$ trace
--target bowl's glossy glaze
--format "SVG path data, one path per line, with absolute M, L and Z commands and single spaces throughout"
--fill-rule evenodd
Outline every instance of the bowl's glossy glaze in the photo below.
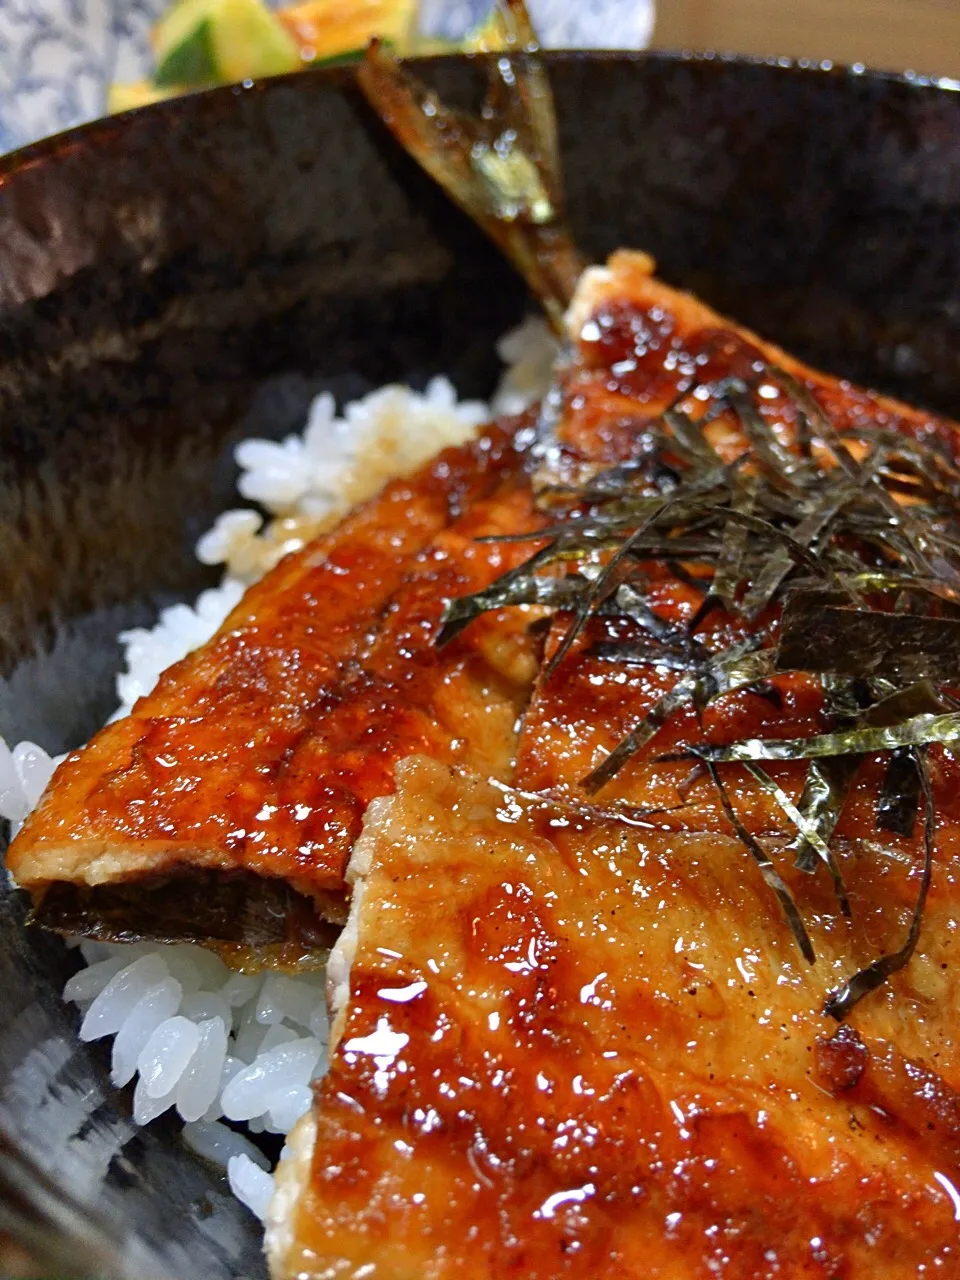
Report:
M 450 371 L 462 393 L 484 393 L 495 378 L 494 338 L 523 313 L 524 291 L 493 251 L 393 146 L 352 89 L 348 73 L 328 71 L 189 98 L 61 136 L 0 161 L 0 734 L 60 751 L 83 740 L 111 710 L 117 630 L 151 618 L 161 603 L 197 592 L 209 577 L 191 556 L 195 538 L 234 497 L 230 444 L 244 434 L 280 435 L 298 426 L 309 397 L 322 385 L 350 394 L 396 377 Z M 954 414 L 960 413 L 960 93 L 890 78 L 708 59 L 585 56 L 553 59 L 572 222 L 586 252 L 598 258 L 622 243 L 652 250 L 667 280 L 698 289 L 707 299 L 822 365 Z M 257 1226 L 212 1173 L 180 1146 L 172 1120 L 135 1133 L 126 1096 L 110 1089 L 103 1051 L 74 1041 L 75 1019 L 56 994 L 72 963 L 61 943 L 22 929 L 22 904 L 11 894 L 0 903 L 0 1232 L 12 1216 L 54 1266 L 84 1274 L 218 1278 L 262 1275 Z M 432 71 L 448 97 L 474 93 L 477 69 L 452 61 Z

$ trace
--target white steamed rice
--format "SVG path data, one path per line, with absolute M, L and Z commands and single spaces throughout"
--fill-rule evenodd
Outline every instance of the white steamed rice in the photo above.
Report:
M 184 1140 L 195 1152 L 225 1168 L 234 1194 L 262 1220 L 274 1186 L 267 1159 L 252 1141 L 223 1121 L 243 1124 L 250 1133 L 287 1134 L 311 1103 L 310 1082 L 325 1069 L 328 1028 L 323 973 L 294 977 L 270 972 L 254 975 L 231 972 L 215 954 L 194 945 L 106 944 L 82 940 L 78 945 L 85 964 L 66 984 L 64 995 L 81 1013 L 81 1040 L 112 1039 L 111 1079 L 118 1086 L 133 1084 L 133 1120 L 142 1125 L 171 1110 L 182 1118 Z M 236 448 L 240 494 L 269 511 L 270 521 L 250 507 L 226 511 L 197 543 L 200 561 L 225 566 L 221 586 L 201 593 L 194 605 L 178 604 L 163 610 L 155 626 L 120 633 L 125 669 L 117 676 L 118 718 L 154 687 L 162 671 L 213 636 L 249 584 L 395 475 L 411 471 L 441 449 L 467 441 L 495 413 L 517 413 L 544 394 L 557 347 L 541 320 L 527 320 L 497 345 L 507 369 L 492 402 L 460 401 L 447 378 L 433 378 L 422 395 L 402 386 L 386 386 L 345 407 L 338 418 L 333 397 L 325 393 L 313 400 L 304 431 L 280 442 L 247 439 Z M 10 747 L 0 737 L 0 815 L 16 830 L 39 800 L 59 760 L 29 741 Z

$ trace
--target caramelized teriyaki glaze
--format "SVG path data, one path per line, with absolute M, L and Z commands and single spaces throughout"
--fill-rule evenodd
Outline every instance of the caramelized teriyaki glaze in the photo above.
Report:
M 877 941 L 849 932 L 824 892 L 811 923 L 819 964 L 807 969 L 738 841 L 716 834 L 653 832 L 501 788 L 422 759 L 400 765 L 397 796 L 378 811 L 363 838 L 370 867 L 358 910 L 359 937 L 332 1067 L 316 1091 L 314 1153 L 283 1181 L 298 1179 L 298 1197 L 273 1245 L 275 1275 L 420 1280 L 581 1277 L 871 1280 L 959 1273 L 960 1115 L 956 969 L 951 964 L 958 890 L 956 857 L 941 861 L 921 949 L 908 971 L 858 1009 L 842 1031 L 818 1012 L 824 995 Z M 888 901 L 883 868 L 866 858 L 849 875 L 864 915 Z
M 702 767 L 688 759 L 660 759 L 685 743 L 813 736 L 826 726 L 820 682 L 793 673 L 676 716 L 595 795 L 583 781 L 678 676 L 664 664 L 608 662 L 596 646 L 638 638 L 629 618 L 595 615 L 556 670 L 547 669 L 570 620 L 525 607 L 487 612 L 440 650 L 435 646 L 445 603 L 484 588 L 541 544 L 476 542 L 482 535 L 542 532 L 545 473 L 557 485 L 640 452 L 652 420 L 696 385 L 777 365 L 801 381 L 833 424 L 941 440 L 956 457 L 955 426 L 819 375 L 653 279 L 642 255 L 616 254 L 608 269 L 586 272 L 570 312 L 573 353 L 560 373 L 553 448 L 523 456 L 534 433 L 493 430 L 472 447 L 450 452 L 348 518 L 338 531 L 285 561 L 249 594 L 212 643 L 171 670 L 134 712 L 68 759 L 11 852 L 18 879 L 41 892 L 49 882 L 126 880 L 173 867 L 241 870 L 284 878 L 335 912 L 352 845 L 357 886 L 338 964 L 354 959 L 332 1064 L 281 1174 L 269 1234 L 274 1274 L 311 1280 L 592 1277 L 862 1280 L 960 1274 L 960 998 L 954 966 L 958 910 L 960 772 L 952 751 L 934 744 L 924 756 L 936 817 L 932 879 L 916 953 L 839 1026 L 823 1013 L 825 997 L 879 955 L 899 949 L 918 896 L 926 835 L 878 833 L 875 808 L 884 762 L 867 758 L 831 842 L 848 889 L 853 919 L 845 920 L 823 866 L 807 876 L 786 855 L 792 832 L 771 797 L 737 764 L 723 768 L 731 807 L 777 863 L 807 927 L 816 962 L 810 965 Z M 646 603 L 665 623 L 690 623 L 701 597 L 686 565 L 653 568 Z M 759 406 L 782 450 L 796 445 L 796 410 L 771 385 Z M 696 631 L 703 646 L 716 651 L 746 637 L 751 625 L 719 608 Z M 725 463 L 746 447 L 737 418 L 720 411 L 702 434 Z M 771 763 L 769 773 L 796 801 L 804 767 Z
M 249 591 L 214 640 L 166 672 L 156 690 L 64 763 L 7 856 L 12 873 L 39 898 L 48 884 L 103 885 L 202 869 L 282 877 L 335 919 L 343 916 L 343 869 L 370 798 L 390 792 L 395 761 L 415 751 L 509 780 L 516 754 L 519 787 L 577 792 L 581 780 L 675 678 L 657 666 L 618 667 L 591 657 L 591 641 L 628 636 L 632 623 L 596 619 L 550 681 L 539 677 L 516 744 L 513 726 L 528 701 L 542 641 L 528 610 L 487 613 L 439 653 L 433 646 L 445 602 L 481 588 L 530 554 L 536 543 L 475 543 L 479 535 L 537 530 L 545 517 L 536 512 L 524 449 L 531 435 L 494 428 L 474 446 L 446 452 L 412 478 L 395 482 L 331 533 L 286 559 Z M 562 405 L 556 430 L 568 465 L 629 458 L 662 408 L 699 382 L 748 371 L 760 356 L 794 372 L 839 425 L 865 422 L 955 444 L 952 425 L 817 374 L 654 279 L 645 256 L 620 252 L 607 268 L 586 272 L 569 314 L 575 354 L 560 378 Z M 676 717 L 598 797 L 672 810 L 662 821 L 679 829 L 730 830 L 712 789 L 692 779 L 689 764 L 655 762 L 697 724 L 693 713 Z M 702 730 L 708 741 L 813 733 L 819 725 L 819 686 L 780 679 L 777 702 L 738 692 L 709 709 Z M 665 618 L 683 623 L 696 609 L 696 591 L 664 570 L 649 603 Z M 774 834 L 781 824 L 773 800 L 742 776 L 733 800 L 749 827 Z M 934 749 L 930 760 L 941 813 L 960 804 L 960 774 L 951 754 Z M 705 433 L 721 457 L 732 458 L 744 447 L 742 433 L 729 412 L 716 417 Z M 699 633 L 705 644 L 721 646 L 743 635 L 743 624 L 714 612 Z M 761 408 L 786 447 L 791 443 L 792 407 L 774 394 Z M 787 764 L 770 769 L 781 784 L 799 787 L 800 770 Z M 547 640 L 549 654 L 566 624 L 561 615 Z M 848 814 L 840 836 L 858 833 Z
M 586 271 L 567 317 L 574 352 L 558 381 L 562 398 L 555 429 L 563 453 L 558 476 L 593 461 L 614 465 L 637 455 L 652 424 L 680 397 L 732 376 L 753 380 L 767 365 L 778 366 L 798 378 L 838 430 L 889 431 L 940 443 L 951 457 L 960 457 L 957 425 L 815 371 L 718 315 L 694 297 L 667 287 L 652 275 L 653 263 L 644 253 L 616 252 L 607 267 Z M 582 781 L 678 679 L 676 673 L 656 664 L 625 665 L 597 657 L 597 646 L 636 639 L 642 632 L 629 618 L 593 618 L 558 670 L 540 673 L 521 733 L 515 785 L 583 797 Z M 715 701 L 700 718 L 691 707 L 677 712 L 594 798 L 602 805 L 619 799 L 635 806 L 669 808 L 656 819 L 665 829 L 732 831 L 713 786 L 689 761 L 663 762 L 657 758 L 688 742 L 726 743 L 746 738 L 803 738 L 825 731 L 821 684 L 797 672 L 775 678 L 772 697 L 740 690 Z M 773 799 L 735 765 L 725 773 L 738 815 L 750 831 L 774 836 L 784 828 L 784 816 Z M 646 603 L 664 621 L 686 627 L 703 601 L 703 592 L 659 565 Z M 836 834 L 840 842 L 872 833 L 879 769 L 865 770 L 847 804 Z M 934 746 L 930 755 L 931 780 L 941 815 L 960 814 L 960 766 L 951 753 Z M 779 386 L 766 385 L 757 406 L 785 448 L 795 446 L 796 407 Z M 748 447 L 738 417 L 729 409 L 715 416 L 703 433 L 723 460 L 732 461 Z M 741 618 L 717 609 L 698 627 L 697 637 L 714 652 L 743 640 L 750 630 Z M 796 799 L 802 787 L 806 763 L 769 764 L 768 773 Z M 567 629 L 569 618 L 556 616 L 545 649 L 549 658 Z
M 204 868 L 285 878 L 335 914 L 342 909 L 343 869 L 369 798 L 391 790 L 393 762 L 420 750 L 506 778 L 513 767 L 515 722 L 536 671 L 536 643 L 522 614 L 490 619 L 441 654 L 431 643 L 446 597 L 482 587 L 528 551 L 473 541 L 478 535 L 536 527 L 529 487 L 510 432 L 495 428 L 473 445 L 446 451 L 414 477 L 395 481 L 374 501 L 349 516 L 336 531 L 287 558 L 251 589 L 212 640 L 166 672 L 155 690 L 61 765 L 47 794 L 10 848 L 7 865 L 21 884 L 39 894 L 53 881 L 95 885 Z
M 595 795 L 583 781 L 678 677 L 663 665 L 606 661 L 598 647 L 638 638 L 629 618 L 594 616 L 555 671 L 547 667 L 571 620 L 555 616 L 520 736 L 514 792 L 422 758 L 400 764 L 397 796 L 373 808 L 356 851 L 352 972 L 331 1069 L 299 1134 L 298 1155 L 282 1173 L 268 1240 L 276 1276 L 555 1280 L 561 1276 L 843 1280 L 960 1275 L 960 994 L 954 967 L 958 917 L 957 764 L 951 751 L 933 745 L 925 760 L 937 816 L 933 875 L 918 946 L 908 966 L 855 1007 L 842 1027 L 824 1012 L 826 998 L 877 956 L 899 948 L 916 901 L 925 848 L 921 822 L 910 836 L 878 833 L 875 808 L 884 762 L 867 759 L 832 840 L 853 911 L 845 920 L 823 866 L 813 876 L 794 869 L 788 848 L 793 831 L 769 795 L 739 765 L 724 766 L 727 791 L 741 822 L 774 858 L 807 926 L 816 962 L 810 966 L 701 765 L 659 758 L 685 743 L 813 736 L 827 727 L 820 682 L 795 673 L 678 714 Z M 817 374 L 652 279 L 648 259 L 624 253 L 585 277 L 569 314 L 574 353 L 561 373 L 552 452 L 535 463 L 555 483 L 636 456 L 652 421 L 694 385 L 779 364 L 803 382 L 833 423 L 940 438 L 956 456 L 956 427 Z M 688 624 L 702 599 L 684 566 L 659 565 L 645 601 L 664 622 Z M 705 647 L 718 651 L 745 637 L 749 625 L 719 609 L 696 632 Z M 783 448 L 795 446 L 796 413 L 772 387 L 761 409 Z M 746 447 L 737 419 L 720 412 L 704 434 L 725 462 Z M 805 765 L 770 763 L 769 773 L 796 801 Z

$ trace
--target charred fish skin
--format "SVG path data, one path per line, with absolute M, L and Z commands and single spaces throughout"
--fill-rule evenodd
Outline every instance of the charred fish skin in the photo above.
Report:
M 566 223 L 555 111 L 548 76 L 538 53 L 538 40 L 522 0 L 503 0 L 495 5 L 491 19 L 497 26 L 496 43 L 507 55 L 489 58 L 487 102 L 477 116 L 450 109 L 376 40 L 371 43 L 357 76 L 359 87 L 400 144 L 484 231 L 526 279 L 555 332 L 563 333 L 565 311 L 585 265 Z
M 954 1266 L 956 1227 L 950 1189 L 957 1177 L 960 1100 L 955 1019 L 957 976 L 945 972 L 934 999 L 923 975 L 939 972 L 944 925 L 956 906 L 956 854 L 949 861 L 915 965 L 897 995 L 865 1003 L 842 1032 L 818 1008 L 861 949 L 824 895 L 811 933 L 820 958 L 817 972 L 807 971 L 765 897 L 763 882 L 741 874 L 742 848 L 733 836 L 646 831 L 568 804 L 494 785 L 421 758 L 399 767 L 396 796 L 371 810 L 359 852 L 364 864 L 349 987 L 330 1068 L 303 1131 L 304 1151 L 284 1173 L 283 1226 L 271 1236 L 276 1277 L 317 1277 L 369 1266 L 392 1276 L 554 1277 L 834 1277 L 880 1280 Z M 883 879 L 868 864 L 850 883 L 865 911 L 886 899 Z

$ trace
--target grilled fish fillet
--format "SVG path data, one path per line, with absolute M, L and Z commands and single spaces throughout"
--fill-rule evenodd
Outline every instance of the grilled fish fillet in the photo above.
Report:
M 828 880 L 778 862 L 807 923 L 817 964 L 804 962 L 787 922 L 710 786 L 690 777 L 690 762 L 655 759 L 681 742 L 810 737 L 826 727 L 820 682 L 777 676 L 778 699 L 736 693 L 709 706 L 702 721 L 682 711 L 595 796 L 582 781 L 678 677 L 660 665 L 606 662 L 596 647 L 639 638 L 630 618 L 596 616 L 555 671 L 546 666 L 571 621 L 562 613 L 553 622 L 531 704 L 523 719 L 514 791 L 419 757 L 399 765 L 397 795 L 371 807 L 348 874 L 356 882 L 351 918 L 330 965 L 336 1041 L 331 1067 L 280 1168 L 268 1225 L 268 1250 L 277 1280 L 367 1276 L 406 1280 L 593 1277 L 754 1280 L 871 1280 L 952 1273 L 960 1266 L 960 987 L 951 961 L 958 903 L 957 766 L 950 752 L 930 750 L 927 766 L 938 817 L 934 871 L 919 944 L 908 965 L 839 1024 L 824 1013 L 825 998 L 877 956 L 898 946 L 917 895 L 924 834 L 877 836 L 875 807 L 882 766 L 867 761 L 833 840 L 855 914 L 846 921 Z M 801 379 L 833 421 L 938 438 L 956 455 L 955 426 L 816 374 L 651 277 L 649 259 L 624 253 L 585 277 L 569 316 L 576 349 L 561 379 L 553 481 L 634 457 L 647 428 L 695 377 L 712 382 L 774 361 Z M 772 845 L 790 832 L 770 797 L 732 764 L 724 772 L 743 825 Z M 666 622 L 688 623 L 703 593 L 663 565 L 646 602 Z M 711 649 L 744 638 L 748 624 L 721 609 L 697 633 Z M 745 446 L 738 421 L 721 413 L 704 433 L 719 454 L 733 459 Z M 805 765 L 789 762 L 767 767 L 795 799 Z M 787 448 L 794 446 L 789 408 L 770 396 L 770 417 Z
M 891 989 L 861 1006 L 842 1030 L 818 1012 L 827 989 L 872 951 L 867 927 L 851 936 L 824 892 L 794 883 L 813 903 L 817 968 L 804 967 L 740 842 L 714 833 L 648 831 L 568 805 L 499 787 L 421 758 L 400 765 L 396 797 L 372 807 L 351 868 L 360 880 L 339 970 L 352 961 L 331 1066 L 280 1170 L 267 1233 L 276 1280 L 360 1277 L 418 1280 L 585 1277 L 756 1280 L 825 1277 L 861 1280 L 956 1273 L 960 1206 L 960 1087 L 957 969 L 949 968 L 960 865 L 954 856 L 940 862 L 920 952 Z M 889 906 L 891 871 L 866 858 L 851 873 L 851 888 L 868 920 Z
M 12 874 L 67 927 L 96 931 L 98 919 L 109 921 L 105 936 L 124 936 L 120 923 L 132 909 L 130 885 L 155 886 L 189 875 L 194 878 L 193 936 L 216 936 L 231 911 L 209 914 L 210 875 L 252 879 L 272 878 L 309 897 L 329 919 L 343 920 L 343 868 L 369 799 L 389 792 L 394 761 L 418 750 L 508 779 L 514 762 L 513 724 L 528 698 L 538 648 L 526 614 L 513 610 L 484 616 L 438 655 L 432 646 L 444 601 L 480 588 L 531 553 L 531 544 L 473 544 L 477 534 L 531 531 L 539 527 L 522 455 L 509 434 L 495 429 L 475 446 L 447 452 L 411 480 L 398 481 L 327 536 L 286 560 L 251 590 L 212 641 L 167 672 L 154 692 L 66 760 L 7 855 Z M 760 354 L 797 373 L 839 425 L 862 420 L 955 445 L 952 425 L 808 370 L 692 299 L 655 281 L 648 257 L 624 252 L 585 274 L 568 317 L 576 355 L 562 379 L 563 405 L 557 430 L 569 458 L 610 464 L 630 456 L 645 428 L 695 375 L 702 381 L 746 371 Z M 522 787 L 572 789 L 637 716 L 671 685 L 672 675 L 648 666 L 615 675 L 590 656 L 595 640 L 631 631 L 624 620 L 596 620 L 550 683 L 540 678 L 520 734 L 517 781 Z M 749 724 L 800 736 L 817 728 L 820 691 L 800 681 L 783 710 L 736 698 L 706 725 L 708 740 L 740 735 Z M 650 759 L 688 726 L 682 717 L 623 770 L 604 796 L 675 809 L 686 766 L 651 768 Z M 696 607 L 689 586 L 665 573 L 655 605 L 682 622 Z M 740 798 L 743 814 L 757 830 L 777 822 L 771 799 L 746 786 Z M 705 432 L 720 455 L 732 457 L 744 446 L 738 426 L 727 413 Z M 727 829 L 713 794 L 695 795 L 697 829 Z M 718 645 L 742 634 L 742 624 L 716 615 L 706 627 Z M 790 407 L 773 400 L 768 413 L 789 431 Z M 150 900 L 143 900 L 136 933 L 149 933 Z M 787 764 L 771 770 L 782 781 L 798 772 Z
M 646 254 L 619 250 L 606 265 L 585 271 L 566 318 L 574 354 L 560 381 L 562 402 L 555 432 L 565 451 L 561 471 L 591 464 L 615 465 L 641 453 L 645 430 L 687 390 L 737 376 L 751 381 L 767 364 L 786 370 L 801 382 L 839 432 L 861 426 L 868 432 L 886 431 L 941 445 L 947 457 L 960 458 L 960 433 L 954 423 L 823 374 L 721 316 L 693 296 L 668 287 L 653 275 L 653 262 Z M 543 667 L 521 730 L 515 785 L 583 797 L 582 781 L 676 682 L 678 674 L 654 663 L 625 666 L 598 657 L 598 646 L 635 641 L 644 633 L 627 617 L 593 617 L 571 653 L 548 677 Z M 692 763 L 657 760 L 683 742 L 726 743 L 745 738 L 802 738 L 826 731 L 821 683 L 801 675 L 777 677 L 779 703 L 740 691 L 708 706 L 701 719 L 692 707 L 679 710 L 595 797 L 670 810 L 657 818 L 666 829 L 732 830 L 709 779 L 687 789 Z M 665 621 L 684 627 L 693 619 L 704 593 L 663 567 L 655 568 L 646 604 Z M 784 816 L 773 799 L 733 765 L 729 773 L 739 815 L 751 832 L 772 834 L 783 830 Z M 841 840 L 872 831 L 879 770 L 867 770 L 845 808 L 836 834 Z M 937 754 L 931 763 L 939 813 L 960 817 L 960 768 L 951 755 Z M 737 416 L 728 409 L 705 426 L 703 436 L 726 462 L 749 448 Z M 741 617 L 720 610 L 709 615 L 696 634 L 715 652 L 743 640 L 750 629 Z M 796 406 L 771 384 L 760 409 L 787 449 L 795 446 Z M 804 762 L 770 764 L 772 777 L 796 798 L 802 786 Z M 554 619 L 546 650 L 548 660 L 570 623 L 566 616 Z M 945 824 L 938 838 L 953 842 L 958 828 Z
M 482 535 L 537 527 L 531 495 L 511 433 L 495 427 L 474 444 L 442 453 L 416 476 L 391 483 L 379 498 L 350 515 L 336 531 L 286 559 L 251 589 L 211 641 L 166 672 L 155 690 L 61 765 L 42 801 L 10 847 L 6 864 L 21 886 L 94 932 L 100 919 L 119 937 L 133 884 L 196 893 L 191 909 L 198 936 L 230 935 L 237 926 L 204 905 L 216 895 L 210 876 L 281 879 L 335 920 L 344 918 L 343 870 L 368 800 L 391 790 L 393 763 L 417 750 L 506 779 L 513 769 L 517 718 L 535 676 L 538 642 L 523 614 L 492 617 L 441 653 L 431 645 L 445 598 L 481 588 L 528 551 L 474 541 Z M 139 931 L 150 931 L 148 899 L 140 911 Z

